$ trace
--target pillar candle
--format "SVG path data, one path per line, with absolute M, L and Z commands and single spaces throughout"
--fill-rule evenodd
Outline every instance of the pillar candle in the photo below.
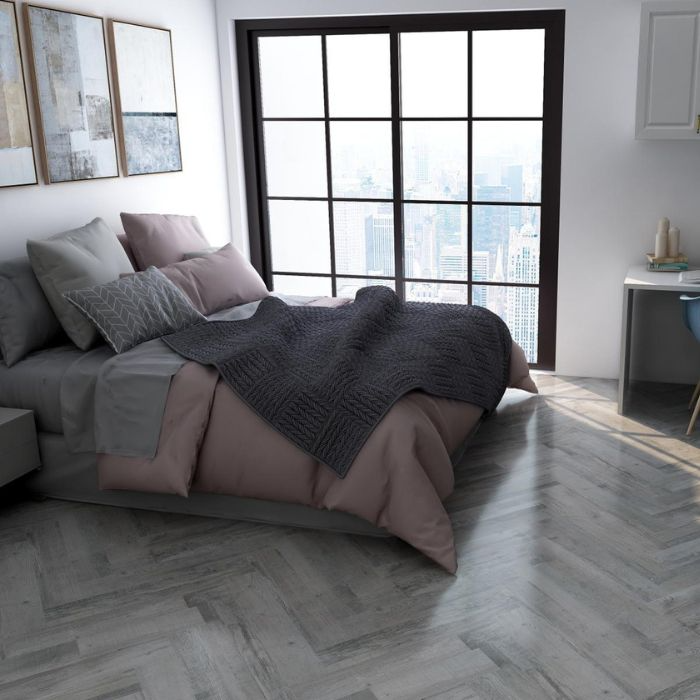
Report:
M 668 240 L 668 257 L 676 257 L 679 255 L 680 245 L 680 230 L 676 227 L 672 227 L 669 229 Z
M 668 248 L 669 236 L 667 232 L 660 231 L 656 234 L 655 241 L 655 251 L 654 256 L 657 258 L 664 258 L 668 256 Z

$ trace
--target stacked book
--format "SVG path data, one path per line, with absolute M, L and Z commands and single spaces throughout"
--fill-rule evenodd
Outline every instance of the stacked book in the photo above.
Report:
M 676 272 L 688 270 L 688 259 L 686 255 L 680 255 L 673 257 L 656 257 L 651 253 L 646 254 L 647 260 L 647 270 L 652 271 L 657 271 Z

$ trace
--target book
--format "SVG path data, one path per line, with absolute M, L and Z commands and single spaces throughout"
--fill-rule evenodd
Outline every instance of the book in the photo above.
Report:
M 653 263 L 649 262 L 647 265 L 647 271 L 668 272 L 679 272 L 683 271 L 688 270 L 688 262 L 662 263 Z
M 700 270 L 695 269 L 695 270 L 684 271 L 680 272 L 679 277 L 679 282 L 687 284 L 700 284 Z
M 646 255 L 648 263 L 654 265 L 673 264 L 686 263 L 686 268 L 681 269 L 687 269 L 688 258 L 685 254 L 680 254 L 674 257 L 655 257 L 653 253 L 647 253 Z

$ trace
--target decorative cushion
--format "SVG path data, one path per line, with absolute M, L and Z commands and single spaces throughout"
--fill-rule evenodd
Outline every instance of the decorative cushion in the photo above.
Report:
M 120 273 L 133 272 L 133 267 L 116 235 L 102 219 L 98 218 L 83 227 L 55 235 L 46 240 L 27 242 L 27 250 L 33 270 L 57 318 L 70 339 L 82 350 L 87 350 L 99 341 L 99 334 L 92 324 L 63 297 L 64 292 L 106 283 L 119 278 Z
M 150 266 L 162 267 L 183 260 L 184 252 L 206 248 L 209 244 L 196 217 L 174 215 L 121 213 L 122 224 L 139 268 L 143 270 Z
M 143 342 L 175 332 L 207 320 L 190 303 L 186 296 L 155 267 L 106 284 L 65 292 L 65 298 L 90 319 L 115 352 L 121 353 Z
M 269 291 L 255 269 L 232 244 L 227 244 L 215 253 L 190 259 L 160 268 L 163 274 L 189 297 L 192 303 L 202 314 L 209 315 L 223 309 L 261 299 L 269 295 Z
M 117 238 L 123 247 L 134 269 L 134 270 L 138 270 L 138 265 L 134 256 L 130 245 L 128 239 L 125 234 L 117 234 Z
M 205 257 L 218 251 L 222 248 L 218 246 L 211 246 L 204 249 L 196 251 L 190 252 L 186 252 L 183 256 L 183 260 L 189 260 L 195 258 L 200 258 Z
M 25 357 L 28 353 L 45 348 L 61 331 L 61 327 L 48 302 L 35 276 L 28 259 L 21 258 L 0 263 L 0 342 L 0 349 L 6 365 L 10 367 Z

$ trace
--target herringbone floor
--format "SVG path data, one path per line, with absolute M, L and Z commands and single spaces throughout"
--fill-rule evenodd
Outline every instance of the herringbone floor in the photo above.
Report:
M 408 699 L 700 698 L 700 437 L 685 439 L 687 389 L 667 386 L 641 388 L 628 419 L 616 416 L 614 382 L 538 377 L 543 394 L 532 398 L 516 392 L 481 430 L 458 469 L 458 486 L 448 505 L 455 524 L 461 569 L 453 578 L 398 541 L 367 538 L 49 501 L 6 503 L 0 508 L 0 698 L 77 700 L 258 698 L 343 700 Z

